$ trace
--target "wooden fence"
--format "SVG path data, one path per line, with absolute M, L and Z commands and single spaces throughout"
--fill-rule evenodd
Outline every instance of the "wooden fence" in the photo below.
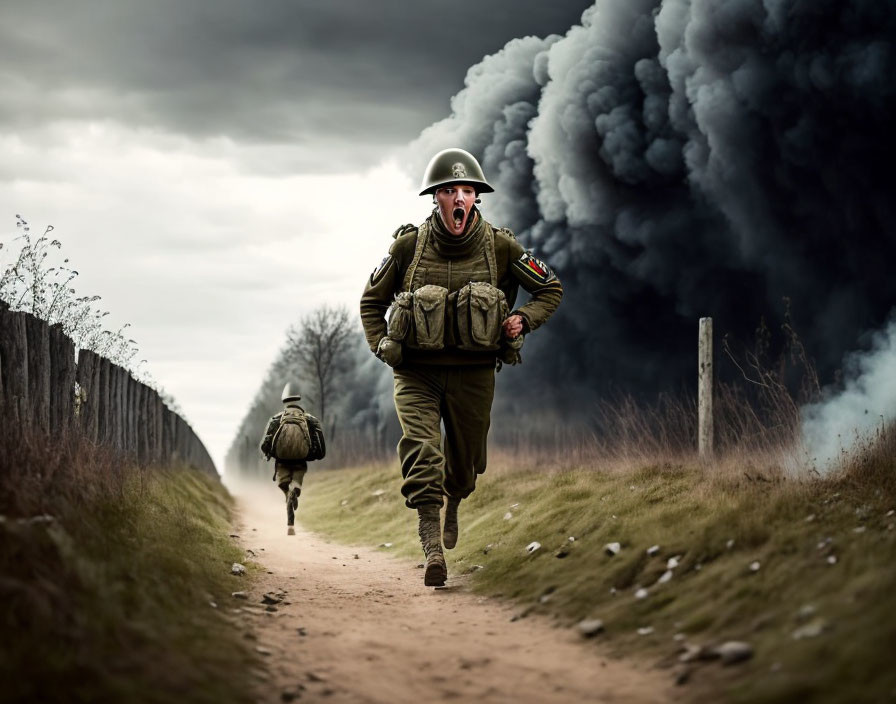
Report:
M 2 423 L 44 434 L 61 434 L 78 433 L 91 442 L 111 448 L 143 464 L 187 464 L 215 476 L 217 472 L 207 450 L 184 419 L 169 409 L 156 391 L 133 378 L 127 370 L 88 350 L 80 350 L 75 362 L 75 345 L 59 325 L 50 325 L 28 313 L 10 311 L 8 305 L 0 300 L 0 417 Z

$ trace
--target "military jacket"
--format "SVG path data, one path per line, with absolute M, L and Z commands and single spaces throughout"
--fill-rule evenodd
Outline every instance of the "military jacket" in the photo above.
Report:
M 434 214 L 420 227 L 405 226 L 401 228 L 386 257 L 368 280 L 361 298 L 360 311 L 366 339 L 372 351 L 376 352 L 379 343 L 386 333 L 386 313 L 396 294 L 402 291 L 413 291 L 427 284 L 442 286 L 452 293 L 472 281 L 489 282 L 501 289 L 512 306 L 519 286 L 531 294 L 531 300 L 513 312 L 522 316 L 524 334 L 536 329 L 547 320 L 558 307 L 562 297 L 562 285 L 549 267 L 524 249 L 508 230 L 498 229 L 482 220 L 482 237 L 469 246 L 452 249 L 450 241 L 438 238 L 432 230 Z M 433 364 L 495 364 L 495 352 L 460 350 L 449 346 L 437 351 L 404 349 L 404 361 Z M 418 247 L 419 237 L 426 237 L 424 247 Z
M 322 459 L 326 452 L 326 447 L 321 422 L 311 414 L 305 413 L 306 419 L 308 423 L 311 442 L 311 452 L 308 460 Z M 273 439 L 276 432 L 279 427 L 283 412 L 281 411 L 270 418 L 259 447 L 260 450 L 267 460 L 271 458 Z M 293 464 L 305 464 L 306 460 L 292 460 Z M 282 465 L 290 463 L 278 460 Z

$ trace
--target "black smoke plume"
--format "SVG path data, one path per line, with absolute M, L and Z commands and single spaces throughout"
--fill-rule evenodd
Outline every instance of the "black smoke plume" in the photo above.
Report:
M 896 143 L 891 122 L 896 110 L 896 3 L 871 0 L 598 0 L 563 37 L 517 39 L 469 70 L 465 88 L 452 99 L 452 115 L 426 129 L 408 150 L 415 175 L 437 149 L 460 145 L 478 155 L 497 193 L 484 197 L 483 211 L 492 222 L 509 227 L 558 271 L 566 293 L 560 312 L 528 341 L 525 365 L 509 375 L 542 381 L 541 394 L 550 389 L 652 391 L 681 387 L 695 376 L 697 318 L 711 315 L 717 331 L 747 342 L 763 316 L 772 328 L 783 320 L 786 297 L 793 324 L 824 379 L 829 379 L 848 350 L 867 344 L 896 301 L 896 230 Z

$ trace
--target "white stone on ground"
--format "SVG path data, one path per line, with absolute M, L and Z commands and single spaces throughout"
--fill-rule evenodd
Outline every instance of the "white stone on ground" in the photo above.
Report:
M 585 637 L 591 637 L 603 631 L 605 627 L 601 619 L 584 619 L 577 624 L 578 631 Z
M 816 619 L 802 626 L 793 631 L 792 638 L 796 640 L 800 640 L 818 637 L 826 630 L 827 626 L 826 622 L 821 619 Z
M 715 649 L 715 653 L 721 658 L 723 664 L 733 664 L 744 661 L 752 657 L 753 653 L 753 649 L 748 643 L 736 641 L 728 641 L 719 646 Z

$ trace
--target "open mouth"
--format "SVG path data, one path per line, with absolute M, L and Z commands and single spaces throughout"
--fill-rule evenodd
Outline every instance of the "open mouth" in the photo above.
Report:
M 454 209 L 452 214 L 455 228 L 459 229 L 462 226 L 465 214 L 464 209 L 459 207 Z

